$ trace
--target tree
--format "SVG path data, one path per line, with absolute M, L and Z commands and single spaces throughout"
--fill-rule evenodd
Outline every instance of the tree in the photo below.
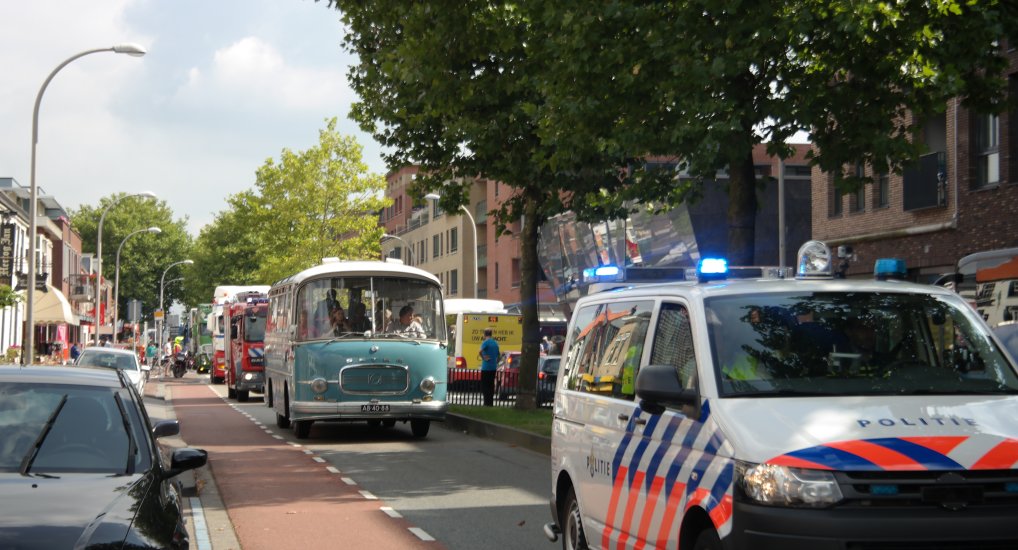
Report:
M 707 180 L 726 167 L 729 172 L 729 259 L 736 265 L 752 265 L 756 204 L 753 145 L 768 142 L 770 153 L 788 157 L 785 140 L 797 132 L 809 132 L 816 147 L 812 160 L 848 192 L 869 180 L 846 173 L 846 167 L 866 162 L 878 173 L 899 170 L 925 152 L 920 132 L 929 115 L 943 112 L 949 100 L 959 95 L 972 109 L 1000 111 L 1006 83 L 1002 70 L 1008 65 L 998 39 L 1017 35 L 1018 5 L 1007 1 L 857 2 L 851 0 L 734 2 L 700 0 L 695 2 L 528 2 L 535 53 L 559 62 L 541 78 L 540 137 L 554 151 L 549 161 L 569 170 L 594 151 L 606 151 L 620 158 L 638 153 L 678 156 L 691 174 Z M 677 189 L 669 182 L 658 180 L 626 187 L 607 202 L 616 205 L 632 200 L 670 202 L 683 200 L 697 189 Z
M 265 250 L 260 244 L 261 232 L 242 223 L 240 214 L 233 208 L 228 208 L 217 215 L 213 222 L 203 227 L 195 242 L 190 258 L 195 262 L 190 272 L 195 275 L 185 279 L 185 302 L 191 307 L 204 303 L 210 303 L 216 287 L 222 285 L 248 285 L 269 284 L 271 280 L 258 278 L 258 273 Z
M 158 307 L 160 280 L 166 267 L 171 263 L 187 258 L 191 247 L 191 238 L 186 229 L 186 217 L 173 221 L 173 214 L 165 201 L 134 197 L 128 197 L 109 210 L 103 223 L 103 278 L 114 282 L 117 249 L 123 243 L 121 251 L 119 298 L 122 319 L 129 299 L 138 299 L 142 301 L 143 316 L 147 317 Z M 81 236 L 83 253 L 95 253 L 99 220 L 106 208 L 115 201 L 121 200 L 126 194 L 119 193 L 101 199 L 97 206 L 82 205 L 79 209 L 70 212 L 72 225 Z M 167 305 L 183 297 L 179 285 L 168 285 L 163 296 Z M 141 233 L 123 242 L 129 234 L 150 227 L 158 227 L 163 231 L 159 234 Z M 187 266 L 179 266 L 182 270 L 170 279 L 183 275 L 190 276 Z
M 377 215 L 390 199 L 384 198 L 385 180 L 381 175 L 371 174 L 362 159 L 362 148 L 354 138 L 338 134 L 334 117 L 319 134 L 319 145 L 297 153 L 285 148 L 278 162 L 270 159 L 258 170 L 255 188 L 230 197 L 229 202 L 238 228 L 251 232 L 250 244 L 258 246 L 257 267 L 253 275 L 256 280 L 269 282 L 278 280 L 319 263 L 323 257 L 338 257 L 342 259 L 369 259 L 379 257 L 382 229 L 377 226 Z

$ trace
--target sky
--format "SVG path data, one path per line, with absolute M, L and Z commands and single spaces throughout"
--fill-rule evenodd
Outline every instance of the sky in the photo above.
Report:
M 339 12 L 313 0 L 0 0 L 0 163 L 0 177 L 12 177 L 27 188 L 30 184 L 32 113 L 37 94 L 48 75 L 66 59 L 82 51 L 133 42 L 148 50 L 143 58 L 107 52 L 86 55 L 61 68 L 44 92 L 39 115 L 36 178 L 40 192 L 51 195 L 68 210 L 98 203 L 100 198 L 119 192 L 152 191 L 171 208 L 175 219 L 188 218 L 187 228 L 194 236 L 227 206 L 226 197 L 254 186 L 256 170 L 269 158 L 278 159 L 283 149 L 302 150 L 315 146 L 328 118 L 337 117 L 339 132 L 353 136 L 363 147 L 363 158 L 371 172 L 385 174 L 380 146 L 347 117 L 355 96 L 347 82 L 348 68 L 356 59 L 342 48 L 343 28 Z

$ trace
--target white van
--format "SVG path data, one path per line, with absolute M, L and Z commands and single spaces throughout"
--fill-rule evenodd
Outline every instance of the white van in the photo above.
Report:
M 895 280 L 871 281 L 832 279 L 830 250 L 813 240 L 802 247 L 796 279 L 727 280 L 724 268 L 697 271 L 698 280 L 650 285 L 587 296 L 579 300 L 571 318 L 555 396 L 552 442 L 552 522 L 544 528 L 551 541 L 563 537 L 563 548 L 808 549 L 1018 548 L 1018 369 L 974 310 L 952 291 Z M 879 261 L 876 273 L 905 272 L 899 262 Z

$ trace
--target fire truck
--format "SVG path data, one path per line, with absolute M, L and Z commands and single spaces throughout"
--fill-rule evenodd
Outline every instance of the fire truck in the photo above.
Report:
M 250 391 L 264 393 L 264 341 L 268 303 L 266 294 L 258 292 L 243 292 L 237 294 L 237 301 L 224 307 L 225 333 L 225 380 L 229 397 L 244 402 L 248 400 Z
M 216 384 L 224 382 L 226 377 L 225 346 L 227 332 L 225 318 L 225 310 L 237 301 L 237 294 L 244 292 L 255 292 L 268 293 L 269 285 L 237 286 L 233 285 L 217 286 L 214 292 L 212 303 L 212 310 L 206 319 L 207 327 L 212 336 L 213 354 L 213 363 L 210 375 L 210 382 Z

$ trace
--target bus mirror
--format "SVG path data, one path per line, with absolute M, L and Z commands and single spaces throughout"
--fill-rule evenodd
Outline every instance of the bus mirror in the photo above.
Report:
M 231 339 L 234 339 L 238 338 L 238 334 L 237 327 L 235 326 L 231 326 L 230 335 Z

